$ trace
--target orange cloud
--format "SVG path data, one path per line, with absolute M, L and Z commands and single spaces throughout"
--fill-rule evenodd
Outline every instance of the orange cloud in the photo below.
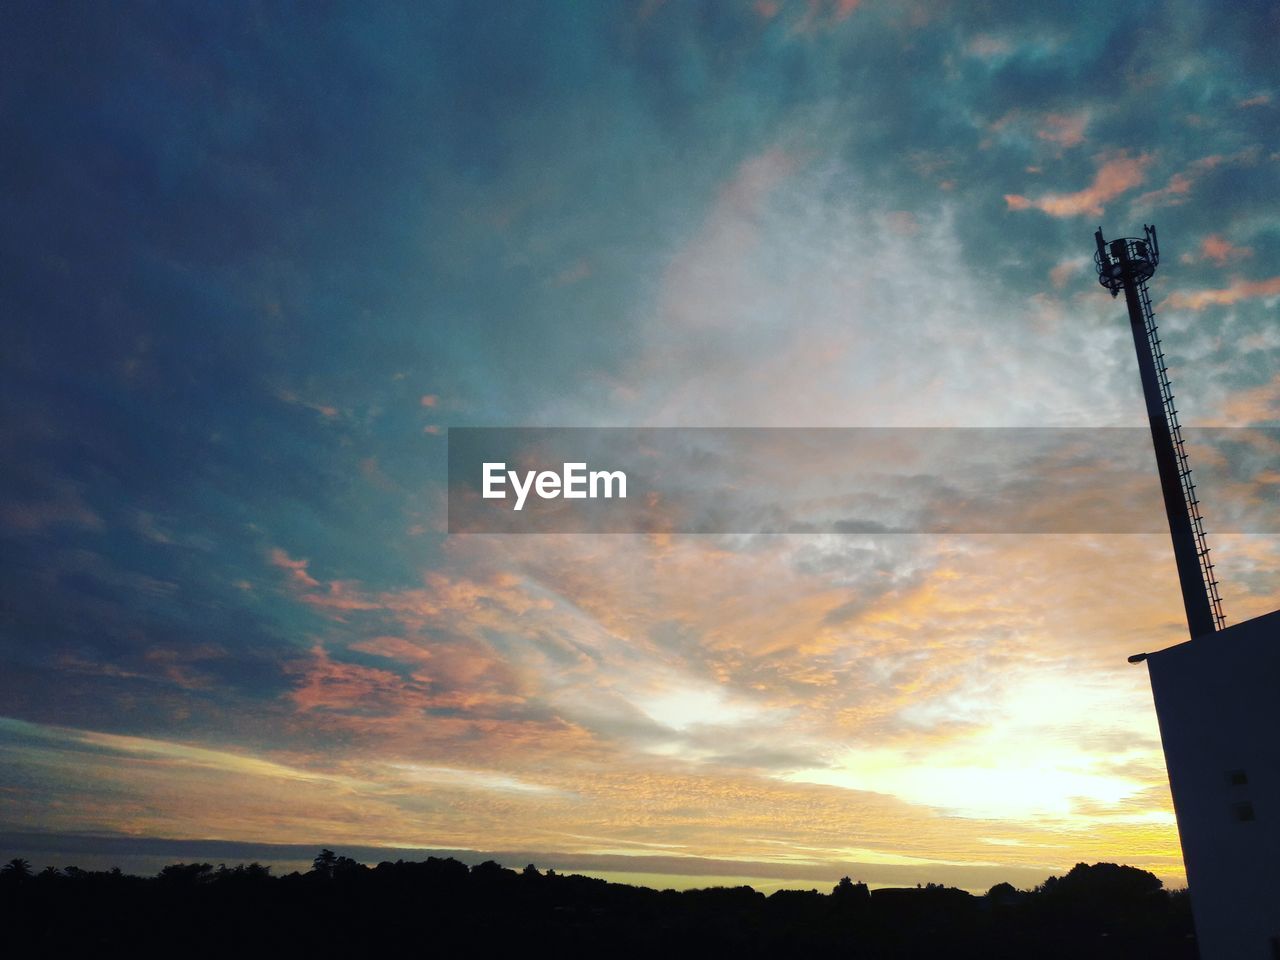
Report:
M 1189 176 L 1183 173 L 1175 173 L 1170 178 L 1166 186 L 1158 190 L 1146 192 L 1134 201 L 1135 205 L 1155 206 L 1160 205 L 1178 205 L 1184 202 L 1186 196 L 1190 193 L 1195 181 Z
M 1044 118 L 1044 126 L 1036 132 L 1038 138 L 1064 148 L 1073 147 L 1085 142 L 1084 132 L 1089 120 L 1088 114 L 1083 112 L 1075 114 L 1047 114 Z
M 1073 277 L 1080 276 L 1090 261 L 1085 257 L 1075 257 L 1061 261 L 1050 270 L 1050 280 L 1055 289 L 1062 289 Z
M 1276 374 L 1270 381 L 1259 386 L 1235 392 L 1228 397 L 1222 406 L 1222 420 L 1231 425 L 1253 425 L 1280 422 L 1280 374 Z
M 1181 868 L 1144 673 L 1125 667 L 1124 656 L 1180 640 L 1179 605 L 1165 537 L 995 537 L 931 538 L 764 538 L 745 545 L 714 538 L 449 538 L 447 571 L 428 571 L 418 585 L 388 590 L 342 580 L 299 589 L 301 600 L 334 617 L 324 643 L 289 666 L 288 726 L 319 744 L 329 734 L 346 749 L 297 759 L 298 766 L 338 765 L 374 782 L 360 795 L 384 802 L 402 790 L 417 801 L 372 823 L 372 802 L 341 829 L 463 845 L 523 842 L 536 835 L 591 837 L 595 847 L 672 843 L 689 855 L 751 857 L 810 850 L 813 858 L 928 858 L 1021 865 L 1123 858 L 1176 879 Z M 938 814 L 959 787 L 1011 807 L 1000 819 Z M 835 787 L 812 780 L 848 751 L 881 758 Z M 505 809 L 486 805 L 504 777 L 547 787 L 520 806 L 504 792 Z M 1048 783 L 1063 783 L 1054 816 L 1032 815 Z M 484 770 L 460 802 L 461 780 L 442 768 Z M 382 769 L 416 764 L 409 786 Z M 1079 503 L 1055 496 L 1045 509 L 1076 511 Z M 1004 795 L 1007 785 L 1029 784 L 1017 797 Z M 796 770 L 809 770 L 808 783 L 786 779 Z M 914 865 L 925 880 L 937 867 Z
M 1089 809 L 1089 828 L 1047 820 L 1027 826 L 942 816 L 878 793 L 764 778 L 734 771 L 685 769 L 671 764 L 619 764 L 616 757 L 553 769 L 519 764 L 518 757 L 501 758 L 499 766 L 480 766 L 468 759 L 432 760 L 413 753 L 402 758 L 346 763 L 325 750 L 271 757 L 156 739 L 26 725 L 23 729 L 56 746 L 42 765 L 41 777 L 56 776 L 62 802 L 51 806 L 27 790 L 13 798 L 15 818 L 39 820 L 52 831 L 116 833 L 183 838 L 230 837 L 249 842 L 313 843 L 318 829 L 336 845 L 401 844 L 483 850 L 529 850 L 532 837 L 554 838 L 555 854 L 529 851 L 538 864 L 600 875 L 612 870 L 670 874 L 673 886 L 705 885 L 722 877 L 741 877 L 762 888 L 830 885 L 847 873 L 892 886 L 942 880 L 981 892 L 1000 879 L 1028 887 L 1078 860 L 1115 858 L 1150 866 L 1175 883 L 1181 881 L 1176 835 L 1166 823 L 1129 822 L 1113 808 Z M 1139 798 L 1150 807 L 1168 807 L 1167 792 L 1156 787 Z
M 326 419 L 334 419 L 339 415 L 339 411 L 336 407 L 307 400 L 289 390 L 281 389 L 277 391 L 277 397 L 284 402 L 309 409 L 318 413 Z
M 439 397 L 434 394 L 426 394 L 420 397 L 420 405 L 425 408 L 434 408 L 438 405 Z
M 1090 185 L 1084 189 L 1070 194 L 1049 194 L 1033 199 L 1018 195 L 1004 195 L 1009 210 L 1038 209 L 1054 217 L 1067 217 L 1083 215 L 1100 216 L 1105 210 L 1105 203 L 1143 183 L 1153 158 L 1149 153 L 1132 158 L 1123 154 L 1103 161 Z
M 344 612 L 380 609 L 380 603 L 367 597 L 349 581 L 334 580 L 329 582 L 322 592 L 314 592 L 303 595 L 301 599 L 309 605 L 331 611 L 335 617 L 341 619 Z M 319 589 L 322 585 L 311 579 L 310 586 Z
M 406 663 L 424 663 L 430 660 L 432 655 L 429 648 L 401 637 L 391 636 L 376 636 L 351 644 L 351 649 Z
M 1211 233 L 1202 239 L 1199 249 L 1200 255 L 1205 259 L 1210 260 L 1219 265 L 1224 265 L 1229 260 L 1246 258 L 1252 256 L 1253 250 L 1247 247 L 1237 247 L 1219 235 Z
M 290 580 L 294 585 L 311 589 L 320 587 L 320 583 L 308 574 L 309 561 L 305 559 L 293 559 L 283 550 L 279 548 L 273 548 L 269 551 L 268 558 L 270 563 L 280 569 L 290 571 Z
M 1068 149 L 1076 147 L 1086 142 L 1085 131 L 1090 121 L 1090 112 L 1084 109 L 1069 113 L 1038 113 L 1016 108 L 1007 111 L 985 125 L 986 136 L 979 144 L 980 149 L 987 150 L 998 141 L 1014 144 L 1020 149 L 1038 146 L 1040 155 L 1049 152 L 1059 157 Z M 1026 168 L 1028 172 L 1039 173 L 1042 166 L 1034 163 Z M 1045 145 L 1053 149 L 1046 152 Z
M 307 841 L 322 823 L 336 842 L 400 842 L 523 850 L 533 837 L 554 836 L 559 850 L 676 849 L 685 856 L 770 861 L 799 857 L 838 877 L 845 861 L 877 864 L 886 883 L 947 878 L 980 888 L 1025 868 L 1053 874 L 1076 860 L 1124 859 L 1179 882 L 1181 868 L 1145 674 L 1126 667 L 1123 656 L 1180 640 L 1175 577 L 1162 537 L 992 537 L 909 539 L 778 537 L 739 546 L 709 538 L 457 538 L 448 545 L 452 574 L 428 573 L 417 588 L 381 591 L 347 583 L 303 590 L 304 596 L 355 598 L 368 606 L 285 668 L 294 685 L 269 719 L 301 736 L 292 755 L 232 757 L 180 744 L 116 743 L 110 765 L 91 755 L 89 778 L 114 807 L 78 802 L 103 828 L 126 826 L 159 835 Z M 670 707 L 714 707 L 704 729 L 665 730 L 642 715 L 655 698 Z M 998 818 L 946 814 L 946 807 L 976 800 L 998 802 L 1011 812 Z M 733 721 L 714 712 L 746 702 L 765 718 Z M 1026 814 L 1058 785 L 1052 814 Z M 282 555 L 280 569 L 296 571 L 305 563 Z M 178 792 L 182 804 L 146 802 Z
M 812 33 L 820 27 L 830 29 L 846 20 L 861 4 L 862 0 L 809 0 L 804 16 L 795 25 L 794 30 L 799 33 Z
M 285 671 L 301 675 L 303 682 L 290 693 L 290 697 L 300 710 L 305 712 L 317 709 L 349 710 L 358 707 L 363 711 L 388 708 L 403 701 L 407 691 L 405 683 L 395 672 L 332 660 L 323 647 L 317 645 L 311 651 L 311 657 L 287 666 Z
M 1270 103 L 1272 99 L 1271 95 L 1266 92 L 1262 92 L 1238 101 L 1237 106 L 1241 108 L 1247 108 L 1266 105 Z
M 1237 278 L 1226 288 L 1174 292 L 1160 306 L 1198 311 L 1210 306 L 1222 306 L 1231 305 L 1242 300 L 1280 296 L 1280 275 L 1263 280 L 1249 281 Z
M 1257 147 L 1250 147 L 1230 155 L 1214 154 L 1196 160 L 1185 169 L 1172 175 L 1165 187 L 1141 195 L 1132 202 L 1134 207 L 1147 207 L 1179 205 L 1184 202 L 1202 175 L 1224 164 L 1250 163 L 1256 160 L 1258 153 Z

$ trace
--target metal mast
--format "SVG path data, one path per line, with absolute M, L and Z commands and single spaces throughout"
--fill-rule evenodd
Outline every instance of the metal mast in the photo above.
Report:
M 1135 345 L 1163 496 L 1191 638 L 1216 632 L 1226 624 L 1186 451 L 1146 283 L 1160 262 L 1155 226 L 1144 226 L 1145 239 L 1125 238 L 1105 242 L 1100 227 L 1095 235 L 1097 250 L 1095 260 L 1101 285 L 1108 288 L 1114 297 L 1124 291 Z

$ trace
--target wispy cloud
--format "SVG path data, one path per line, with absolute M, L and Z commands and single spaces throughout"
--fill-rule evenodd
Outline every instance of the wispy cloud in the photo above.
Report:
M 1184 254 L 1180 259 L 1185 263 L 1195 263 L 1198 259 L 1207 260 L 1219 266 L 1224 266 L 1230 262 L 1236 262 L 1251 257 L 1254 251 L 1250 248 L 1237 246 L 1218 234 L 1209 234 L 1203 237 L 1195 254 Z
M 1280 422 L 1280 374 L 1276 374 L 1270 381 L 1257 386 L 1232 392 L 1223 403 L 1221 414 L 1223 422 L 1236 425 L 1265 425 Z M 1280 295 L 1280 277 L 1274 284 L 1276 295 Z
M 1101 216 L 1105 211 L 1107 203 L 1145 182 L 1148 169 L 1154 160 L 1153 154 L 1145 153 L 1136 156 L 1120 155 L 1098 158 L 1098 167 L 1093 180 L 1087 187 L 1073 193 L 1045 194 L 1033 199 L 1018 194 L 1006 194 L 1004 198 L 1008 209 L 1016 211 L 1031 209 L 1038 209 L 1054 217 Z
M 279 399 L 287 404 L 299 406 L 314 411 L 326 419 L 335 419 L 340 415 L 337 407 L 327 404 L 318 403 L 301 397 L 292 391 L 284 389 L 279 389 L 276 394 Z
M 1280 276 L 1258 280 L 1234 279 L 1228 286 L 1220 288 L 1183 291 L 1176 291 L 1170 295 L 1161 303 L 1161 307 L 1199 311 L 1212 306 L 1229 306 L 1248 299 L 1269 298 L 1280 296 Z
M 1147 210 L 1184 204 L 1201 179 L 1210 172 L 1227 165 L 1255 163 L 1259 153 L 1257 147 L 1249 147 L 1231 154 L 1213 154 L 1196 159 L 1182 170 L 1173 174 L 1163 188 L 1145 193 L 1134 199 L 1132 208 Z
M 38 533 L 52 528 L 63 527 L 81 528 L 93 531 L 101 531 L 105 528 L 102 518 L 86 502 L 80 490 L 74 485 L 63 483 L 39 498 L 23 502 L 6 502 L 0 509 L 0 525 L 11 531 L 21 533 Z

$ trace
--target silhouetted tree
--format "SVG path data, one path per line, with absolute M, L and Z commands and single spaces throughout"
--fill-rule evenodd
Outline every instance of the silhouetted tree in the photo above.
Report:
M 364 871 L 366 869 L 363 864 L 347 856 L 338 856 L 334 861 L 331 868 L 332 876 L 336 878 L 347 878 Z
M 1128 901 L 1159 895 L 1163 888 L 1163 882 L 1151 872 L 1128 866 L 1123 866 L 1112 863 L 1098 863 L 1091 865 L 1079 862 L 1062 878 L 1050 877 L 1041 888 L 1043 892 L 1055 896 L 1067 896 Z
M 749 887 L 659 891 L 528 866 L 517 872 L 490 860 L 470 868 L 453 858 L 384 862 L 373 868 L 323 849 L 308 872 L 275 877 L 262 865 L 171 864 L 151 879 L 126 876 L 119 871 L 47 870 L 32 882 L 25 860 L 0 869 L 0 911 L 23 920 L 7 929 L 6 947 L 13 956 L 149 955 L 170 952 L 199 929 L 198 953 L 216 956 L 252 953 L 393 956 L 421 932 L 422 907 L 431 910 L 430 952 L 438 955 L 471 954 L 481 938 L 491 952 L 527 952 L 533 943 L 562 956 L 707 953 L 739 958 L 824 955 L 875 958 L 942 957 L 964 960 L 1077 960 L 1131 960 L 1138 957 L 1195 960 L 1189 901 L 1184 891 L 1166 894 L 1153 874 L 1113 864 L 1081 865 L 1027 893 L 998 883 L 983 898 L 935 883 L 874 891 L 845 877 L 829 892 L 781 890 L 767 897 Z
M 869 890 L 865 883 L 853 883 L 849 876 L 844 876 L 833 889 L 831 896 L 836 903 L 851 904 L 869 902 L 870 898 Z
M 472 867 L 470 871 L 472 877 L 478 880 L 492 882 L 501 880 L 508 871 L 495 861 L 488 860 Z
M 337 862 L 337 856 L 331 849 L 323 848 L 315 858 L 314 857 L 312 872 L 321 876 L 327 879 L 333 876 L 335 866 Z
M 196 863 L 190 864 L 180 863 L 166 866 L 159 872 L 158 879 L 162 882 L 177 885 L 192 885 L 210 880 L 214 877 L 212 864 L 206 863 Z
M 993 905 L 1002 907 L 1012 905 L 1020 899 L 1021 895 L 1013 885 L 1007 882 L 1001 882 L 992 886 L 985 895 L 988 902 Z
M 30 865 L 28 861 L 22 858 L 13 858 L 2 867 L 0 871 L 3 875 L 15 878 L 28 878 L 31 874 Z

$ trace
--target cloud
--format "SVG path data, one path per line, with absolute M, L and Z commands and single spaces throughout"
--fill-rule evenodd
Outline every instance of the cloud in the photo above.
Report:
M 781 4 L 780 0 L 756 0 L 754 8 L 758 15 L 765 20 L 770 20 L 778 14 L 781 8 Z
M 575 772 L 561 768 L 540 776 L 481 765 L 400 760 L 352 765 L 325 757 L 271 757 L 155 738 L 131 737 L 0 721 L 0 756 L 27 771 L 23 792 L 13 795 L 15 815 L 23 816 L 54 794 L 69 802 L 95 796 L 92 818 L 71 819 L 61 804 L 45 811 L 45 830 L 195 840 L 212 832 L 245 842 L 306 843 L 309 856 L 317 842 L 357 848 L 384 843 L 387 836 L 423 849 L 521 850 L 515 861 L 601 872 L 628 870 L 688 877 L 753 876 L 832 883 L 856 864 L 862 876 L 893 884 L 942 879 L 980 890 L 1022 871 L 1057 872 L 1079 851 L 1136 850 L 1165 877 L 1178 877 L 1177 840 L 1169 824 L 1137 827 L 1107 803 L 1080 812 L 1089 829 L 1047 816 L 1037 827 L 1013 829 L 1008 823 L 929 815 L 931 810 L 868 791 L 722 772 L 684 772 L 667 763 L 636 767 L 612 763 Z M 31 766 L 32 749 L 53 748 L 41 765 Z M 910 822 L 911 832 L 889 840 L 885 830 Z M 547 846 L 529 846 L 529 831 L 549 839 Z M 277 859 L 270 851 L 254 851 L 253 859 Z M 470 813 L 465 823 L 455 816 L 460 805 Z M 1168 805 L 1157 792 L 1147 803 Z
M 1145 182 L 1147 170 L 1154 158 L 1152 154 L 1146 153 L 1133 157 L 1123 154 L 1098 158 L 1099 166 L 1091 185 L 1079 191 L 1066 194 L 1048 194 L 1032 199 L 1019 195 L 1009 194 L 1004 197 L 1009 210 L 1038 209 L 1054 217 L 1101 216 L 1105 211 L 1106 203 Z
M 1049 276 L 1054 289 L 1063 289 L 1071 279 L 1087 274 L 1092 274 L 1090 257 L 1078 256 L 1065 259 L 1056 264 L 1051 270 Z
M 101 532 L 106 528 L 101 516 L 87 504 L 77 486 L 63 482 L 55 484 L 50 496 L 34 500 L 6 502 L 0 509 L 0 527 L 15 533 L 32 534 L 41 533 L 61 527 Z
M 1160 308 L 1185 309 L 1196 311 L 1203 310 L 1211 306 L 1228 306 L 1245 300 L 1280 296 L 1280 276 L 1259 280 L 1245 280 L 1237 277 L 1227 287 L 1221 288 L 1174 292 L 1160 304 Z
M 1193 189 L 1204 175 L 1224 165 L 1250 164 L 1256 161 L 1259 151 L 1257 147 L 1249 147 L 1230 154 L 1213 154 L 1196 159 L 1181 171 L 1174 173 L 1163 188 L 1142 194 L 1132 201 L 1132 209 L 1148 209 L 1181 205 L 1186 203 Z
M 1260 426 L 1280 422 L 1280 374 L 1276 374 L 1267 382 L 1254 387 L 1234 391 L 1227 396 L 1221 407 L 1220 419 L 1227 424 L 1238 426 Z M 1276 278 L 1273 285 L 1276 294 L 1280 296 L 1280 278 Z
M 325 419 L 334 419 L 338 417 L 340 412 L 337 408 L 331 405 L 319 403 L 305 399 L 293 392 L 282 388 L 277 390 L 276 394 L 279 399 L 288 404 L 299 406 L 312 410 L 320 414 Z
M 333 661 L 323 647 L 316 646 L 312 650 L 309 658 L 286 665 L 286 671 L 300 676 L 301 681 L 289 695 L 301 712 L 322 709 L 346 711 L 358 708 L 362 714 L 381 711 L 420 708 L 427 704 L 426 692 L 413 682 L 405 682 L 396 674 L 390 671 Z
M 1145 679 L 1123 657 L 1182 637 L 1167 537 L 493 537 L 443 536 L 444 444 L 423 437 L 447 406 L 472 423 L 830 426 L 1144 423 L 1126 323 L 1088 276 L 1089 228 L 1071 220 L 1136 194 L 1177 207 L 1167 220 L 1170 250 L 1212 234 L 1255 245 L 1251 280 L 1206 280 L 1205 303 L 1267 296 L 1275 266 L 1256 208 L 1272 166 L 1222 171 L 1273 108 L 1244 95 L 1272 88 L 1256 12 L 1218 18 L 1218 39 L 1240 53 L 1228 66 L 1205 54 L 1195 15 L 1111 44 L 1073 29 L 1072 13 L 1035 11 L 1015 30 L 954 5 L 851 5 L 763 0 L 713 14 L 670 3 L 640 27 L 547 5 L 528 17 L 426 19 L 372 12 L 357 37 L 342 20 L 317 18 L 317 45 L 279 43 L 289 25 L 267 6 L 249 51 L 216 15 L 190 10 L 191 32 L 229 39 L 181 50 L 190 83 L 161 76 L 175 55 L 172 23 L 88 9 L 72 24 L 43 13 L 0 45 L 41 96 L 14 103 L 28 174 L 4 223 L 18 328 L 2 355 L 6 610 L 40 632 L 8 631 L 0 693 L 14 713 L 151 744 L 5 731 L 0 778 L 12 820 L 64 831 L 553 851 L 592 869 L 751 870 L 830 882 L 858 862 L 886 881 L 1040 879 L 1081 859 L 1127 859 L 1175 878 L 1181 869 Z M 1258 302 L 1168 326 L 1182 397 L 1206 396 L 1213 376 L 1239 422 L 1274 422 L 1273 325 Z M 1280 556 L 1262 537 L 1214 540 L 1232 615 L 1273 602 Z M 59 72 L 52 37 L 90 51 L 105 22 L 137 56 L 86 58 Z M 349 90 L 354 76 L 361 100 L 414 108 L 340 111 L 297 90 Z M 948 798 L 973 813 L 987 788 L 1006 791 L 999 821 L 945 815 Z M 140 106 L 126 115 L 84 109 L 84 88 Z M 857 775 L 834 787 L 785 781 L 799 769 Z M 957 487 L 930 474 L 894 492 L 927 498 Z M 1059 805 L 1018 786 L 1026 769 L 1061 788 Z M 884 513 L 846 512 L 839 530 L 885 530 Z M 1065 218 L 1008 215 L 991 184 L 1011 183 L 1009 206 Z M 107 166 L 71 162 L 91 144 L 107 145 Z M 660 864 L 602 850 L 663 851 Z M 1064 481 L 1051 504 L 1077 510 Z M 860 768 L 849 755 L 892 748 Z
M 991 61 L 1008 55 L 1013 49 L 1012 43 L 1006 38 L 989 34 L 979 34 L 972 37 L 965 45 L 965 52 L 971 56 L 984 60 Z
M 1208 234 L 1202 238 L 1197 251 L 1199 258 L 1212 262 L 1219 266 L 1225 266 L 1229 261 L 1245 259 L 1252 256 L 1254 251 L 1250 248 L 1236 246 L 1218 234 Z M 1180 259 L 1187 263 L 1194 263 L 1198 257 L 1194 254 L 1184 254 Z
M 793 30 L 803 34 L 812 33 L 820 29 L 831 30 L 843 23 L 861 6 L 863 0 L 807 0 L 803 16 L 794 23 Z
M 1116 410 L 1110 373 L 1118 355 L 1101 347 L 1089 325 L 1072 324 L 1050 339 L 1029 337 L 1027 299 L 994 297 L 966 261 L 959 199 L 910 210 L 913 236 L 894 230 L 897 207 L 881 208 L 877 195 L 829 158 L 813 156 L 796 168 L 772 148 L 730 169 L 710 208 L 668 260 L 658 290 L 638 329 L 636 350 L 604 381 L 586 420 L 580 404 L 549 407 L 546 422 L 672 426 L 930 426 L 1096 421 L 1100 410 Z M 1097 375 L 1072 379 L 1060 377 L 1060 362 L 1077 363 L 1085 356 Z M 1039 387 L 1033 392 L 1008 390 L 1011 372 Z M 932 365 L 904 364 L 903 358 L 924 352 L 934 357 Z M 904 269 L 904 265 L 928 263 L 928 270 Z
M 316 588 L 321 585 L 308 572 L 309 560 L 292 558 L 283 550 L 279 548 L 272 548 L 268 553 L 268 560 L 273 566 L 289 572 L 290 583 L 297 587 L 309 589 Z
M 1044 115 L 1043 126 L 1036 132 L 1037 138 L 1063 148 L 1076 147 L 1085 141 L 1085 131 L 1090 119 L 1088 112 L 1082 112 L 1072 114 L 1062 114 L 1052 113 Z

